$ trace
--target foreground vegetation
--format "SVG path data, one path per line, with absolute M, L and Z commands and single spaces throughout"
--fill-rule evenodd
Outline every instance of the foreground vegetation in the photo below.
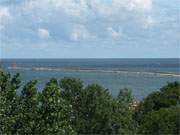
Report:
M 133 101 L 130 90 L 126 89 L 120 90 L 118 97 L 113 98 L 108 91 L 99 85 L 95 84 L 89 85 L 85 87 L 79 79 L 69 78 L 64 78 L 59 82 L 55 79 L 51 79 L 46 85 L 43 90 L 37 90 L 36 85 L 37 81 L 29 81 L 25 86 L 21 86 L 21 82 L 19 74 L 13 75 L 0 71 L 0 134 L 46 134 L 57 134 L 61 135 L 82 134 L 180 134 L 180 118 L 179 114 L 180 108 L 180 84 L 176 82 L 169 83 L 158 91 L 154 92 L 142 100 L 138 106 L 139 107 L 134 108 L 130 105 Z M 16 92 L 22 88 L 21 93 Z

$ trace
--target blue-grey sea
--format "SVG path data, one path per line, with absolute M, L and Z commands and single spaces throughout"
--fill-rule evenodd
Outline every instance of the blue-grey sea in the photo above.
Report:
M 14 73 L 18 72 L 21 74 L 22 82 L 23 84 L 30 80 L 38 80 L 37 86 L 41 91 L 47 81 L 51 78 L 55 78 L 60 79 L 64 77 L 74 77 L 79 78 L 83 81 L 85 85 L 95 83 L 99 84 L 108 89 L 113 96 L 117 96 L 120 89 L 124 88 L 128 88 L 132 90 L 132 93 L 135 100 L 142 100 L 146 96 L 153 91 L 157 91 L 168 82 L 175 81 L 180 81 L 180 59 L 176 58 L 174 59 L 0 59 L 0 67 L 9 72 Z

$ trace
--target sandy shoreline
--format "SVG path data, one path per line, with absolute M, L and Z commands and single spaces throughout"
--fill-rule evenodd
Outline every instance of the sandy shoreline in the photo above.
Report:
M 43 71 L 64 71 L 79 72 L 99 72 L 114 73 L 120 74 L 122 73 L 126 74 L 131 73 L 142 75 L 152 75 L 167 76 L 180 77 L 180 74 L 169 72 L 162 72 L 154 71 L 156 72 L 152 71 L 154 72 L 150 71 L 137 71 L 121 70 L 117 70 L 119 69 L 114 70 L 108 69 L 88 68 L 89 69 L 85 68 L 84 69 L 72 68 L 57 68 L 41 67 L 30 67 L 32 68 L 26 67 L 8 67 L 8 69 L 13 70 L 28 70 Z

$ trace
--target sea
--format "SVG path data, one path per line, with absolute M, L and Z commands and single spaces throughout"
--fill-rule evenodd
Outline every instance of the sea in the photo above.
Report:
M 137 59 L 132 59 L 0 59 L 0 67 L 4 70 L 13 74 L 20 73 L 22 81 L 22 84 L 24 84 L 30 80 L 38 80 L 37 88 L 41 91 L 46 83 L 52 78 L 56 78 L 59 80 L 65 77 L 72 77 L 81 79 L 85 86 L 92 84 L 98 84 L 109 90 L 109 91 L 115 98 L 118 94 L 120 89 L 126 88 L 131 89 L 134 100 L 141 100 L 154 91 L 158 91 L 158 90 L 169 82 L 176 81 L 180 81 L 180 59 L 178 58 L 164 59 L 166 58 L 160 59 Z

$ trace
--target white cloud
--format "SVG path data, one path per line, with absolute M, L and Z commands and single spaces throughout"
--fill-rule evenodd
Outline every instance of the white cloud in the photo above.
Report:
M 117 31 L 112 28 L 113 27 L 108 27 L 107 29 L 108 33 L 113 39 L 117 39 L 121 38 L 122 34 L 121 30 L 120 29 Z
M 139 13 L 143 13 L 151 11 L 152 7 L 152 0 L 113 0 L 110 2 L 106 3 L 101 0 L 92 0 L 91 3 L 92 8 L 95 13 L 103 16 L 108 16 L 121 15 L 122 11 L 124 13 L 126 13 L 130 11 L 138 11 Z M 137 14 L 134 12 L 132 12 L 132 14 Z
M 7 22 L 7 20 L 11 18 L 11 15 L 9 11 L 9 8 L 5 7 L 0 7 L 0 31 L 5 29 L 5 22 Z
M 129 1 L 129 5 L 128 5 L 130 10 L 134 10 L 135 8 L 135 10 L 150 11 L 152 8 L 152 0 L 131 0 Z
M 143 27 L 145 29 L 147 29 L 153 27 L 156 23 L 156 21 L 150 16 L 148 16 L 148 17 L 144 19 L 143 24 L 144 22 Z
M 39 18 L 41 18 L 41 20 L 46 19 L 49 17 L 55 16 L 62 17 L 62 16 L 70 19 L 74 21 L 80 22 L 83 21 L 83 22 L 92 21 L 91 19 L 95 19 L 93 18 L 99 19 L 104 18 L 108 19 L 105 21 L 111 20 L 115 20 L 120 19 L 124 17 L 128 17 L 129 15 L 138 16 L 144 17 L 144 16 L 147 12 L 151 11 L 153 5 L 152 0 L 100 0 L 50 0 L 37 0 L 39 1 L 33 0 L 28 0 L 30 1 L 26 1 L 24 8 L 24 12 L 28 12 Z
M 38 36 L 43 39 L 47 39 L 51 36 L 50 35 L 48 30 L 43 28 L 39 28 L 38 31 Z
M 84 25 L 75 25 L 72 30 L 71 32 L 70 39 L 73 41 L 90 40 L 94 38 L 85 27 Z
M 154 18 L 148 18 L 151 12 L 149 12 L 152 8 L 152 0 L 29 0 L 23 2 L 16 7 L 10 7 L 11 10 L 16 12 L 13 22 L 11 25 L 16 25 L 16 22 L 24 28 L 34 27 L 41 26 L 46 26 L 47 29 L 41 28 L 38 29 L 36 35 L 43 39 L 47 39 L 51 36 L 55 37 L 51 39 L 57 39 L 77 41 L 86 40 L 90 40 L 98 38 L 101 40 L 102 38 L 106 37 L 108 32 L 109 38 L 116 39 L 120 39 L 122 35 L 121 30 L 113 29 L 120 25 L 123 29 L 127 29 L 128 24 L 130 28 L 134 24 L 140 25 L 140 29 L 143 22 L 143 28 L 147 28 L 154 25 Z M 10 16 L 8 9 L 3 9 L 3 13 L 0 13 L 0 16 Z M 25 21 L 30 19 L 29 23 Z M 108 26 L 112 26 L 112 28 L 107 28 Z M 49 30 L 52 34 L 50 35 Z
M 10 17 L 10 13 L 8 8 L 6 7 L 0 7 L 0 20 L 7 17 Z
M 59 14 L 63 13 L 70 16 L 80 17 L 83 14 L 88 12 L 88 8 L 86 0 L 78 0 L 80 1 L 72 0 L 40 0 L 36 1 L 30 0 L 31 1 L 27 1 L 25 5 L 24 10 L 29 10 L 40 9 L 42 13 L 43 12 L 50 12 L 48 11 L 52 12 L 61 13 Z
M 78 1 L 70 0 L 63 0 L 56 2 L 59 4 L 56 4 L 56 8 L 59 10 L 64 10 L 64 11 L 67 15 L 79 17 L 83 14 L 86 13 L 88 13 L 88 8 L 86 0 L 79 0 L 79 3 Z
M 152 8 L 152 0 L 109 0 L 108 2 L 105 0 L 60 0 L 40 0 L 36 1 L 32 0 L 30 0 L 26 2 L 24 9 L 27 10 L 29 9 L 30 10 L 38 9 L 38 11 L 44 11 L 48 13 L 50 12 L 48 11 L 54 11 L 60 13 L 64 13 L 67 15 L 75 17 L 86 17 L 89 15 L 96 15 L 105 16 L 120 15 L 121 12 L 136 11 L 144 12 L 146 11 L 150 11 Z

